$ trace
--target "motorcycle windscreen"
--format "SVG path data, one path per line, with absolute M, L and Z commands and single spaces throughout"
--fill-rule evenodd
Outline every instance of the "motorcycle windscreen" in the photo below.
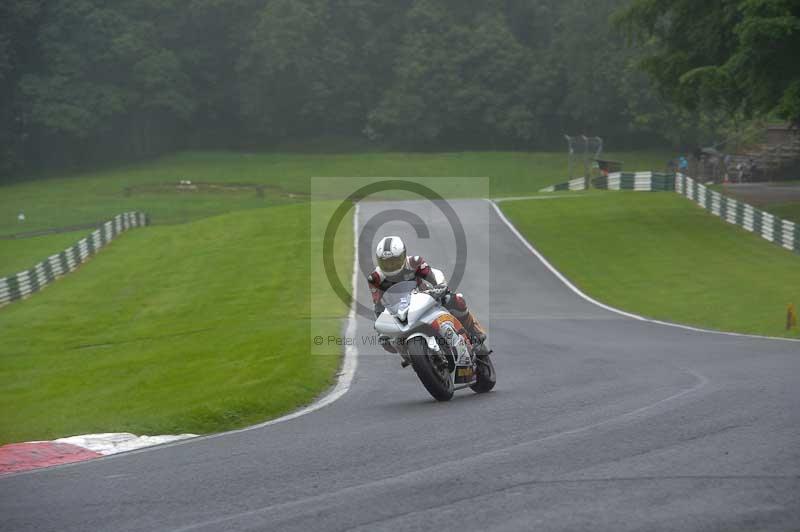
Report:
M 406 309 L 410 305 L 411 293 L 417 288 L 416 281 L 403 281 L 392 286 L 384 293 L 381 300 L 383 305 L 389 313 L 394 315 Z

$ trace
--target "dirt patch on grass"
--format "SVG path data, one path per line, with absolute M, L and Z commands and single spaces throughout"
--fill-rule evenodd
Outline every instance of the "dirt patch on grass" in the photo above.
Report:
M 94 229 L 100 227 L 103 222 L 93 222 L 89 223 L 67 226 L 23 232 L 16 233 L 8 235 L 0 235 L 0 240 L 13 240 L 37 237 L 53 234 L 64 233 L 87 229 Z
M 187 180 L 180 180 L 175 182 L 145 184 L 125 187 L 123 192 L 126 197 L 136 194 L 151 193 L 194 193 L 198 192 L 215 193 L 234 193 L 251 192 L 259 197 L 263 197 L 268 193 L 277 196 L 293 198 L 308 195 L 285 191 L 279 187 L 271 185 L 248 183 L 224 183 L 202 182 Z

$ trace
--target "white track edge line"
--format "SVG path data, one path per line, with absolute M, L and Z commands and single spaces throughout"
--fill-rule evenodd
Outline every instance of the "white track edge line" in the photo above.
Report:
M 102 456 L 94 459 L 46 467 L 30 470 L 0 475 L 0 480 L 17 476 L 33 474 L 65 468 L 112 459 L 123 456 L 129 456 L 155 450 L 211 439 L 258 429 L 295 419 L 323 408 L 336 401 L 349 391 L 358 365 L 358 348 L 354 345 L 348 345 L 345 349 L 345 355 L 336 385 L 325 395 L 308 406 L 278 418 L 239 429 L 189 438 L 185 439 Z M 356 310 L 357 306 L 358 266 L 358 226 L 359 204 L 355 203 L 353 219 L 353 249 L 352 298 L 346 332 L 347 337 L 355 337 L 357 322 Z
M 509 229 L 538 260 L 572 291 L 585 300 L 608 311 L 637 320 L 665 326 L 673 327 L 696 332 L 737 337 L 792 342 L 799 343 L 798 339 L 748 334 L 713 330 L 700 328 L 669 322 L 648 318 L 609 306 L 594 299 L 582 291 L 571 282 L 544 257 L 517 229 L 508 219 L 500 209 L 497 201 L 486 199 L 493 207 L 500 218 Z

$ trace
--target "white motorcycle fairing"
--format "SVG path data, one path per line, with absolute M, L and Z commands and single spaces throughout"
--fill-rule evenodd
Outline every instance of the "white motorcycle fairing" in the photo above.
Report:
M 387 291 L 385 296 L 388 300 L 385 310 L 376 318 L 375 329 L 379 334 L 387 337 L 404 359 L 408 360 L 405 350 L 405 343 L 414 338 L 421 338 L 425 340 L 429 349 L 446 357 L 450 368 L 450 378 L 455 386 L 462 388 L 474 384 L 476 379 L 475 360 L 467 341 L 459 332 L 458 321 L 435 299 L 428 294 L 417 289 L 415 281 L 407 281 L 394 286 Z

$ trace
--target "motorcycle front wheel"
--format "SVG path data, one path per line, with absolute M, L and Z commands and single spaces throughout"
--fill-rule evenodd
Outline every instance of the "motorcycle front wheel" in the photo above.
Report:
M 427 343 L 423 338 L 413 338 L 408 342 L 407 347 L 412 362 L 412 366 L 418 377 L 428 392 L 438 401 L 449 401 L 452 397 L 454 393 L 454 386 L 447 363 L 443 360 L 437 360 L 437 355 L 430 353 Z
M 492 390 L 496 383 L 496 375 L 493 363 L 490 357 L 486 356 L 487 357 L 480 358 L 477 363 L 477 378 L 476 383 L 471 386 L 472 390 L 477 393 L 486 393 Z

